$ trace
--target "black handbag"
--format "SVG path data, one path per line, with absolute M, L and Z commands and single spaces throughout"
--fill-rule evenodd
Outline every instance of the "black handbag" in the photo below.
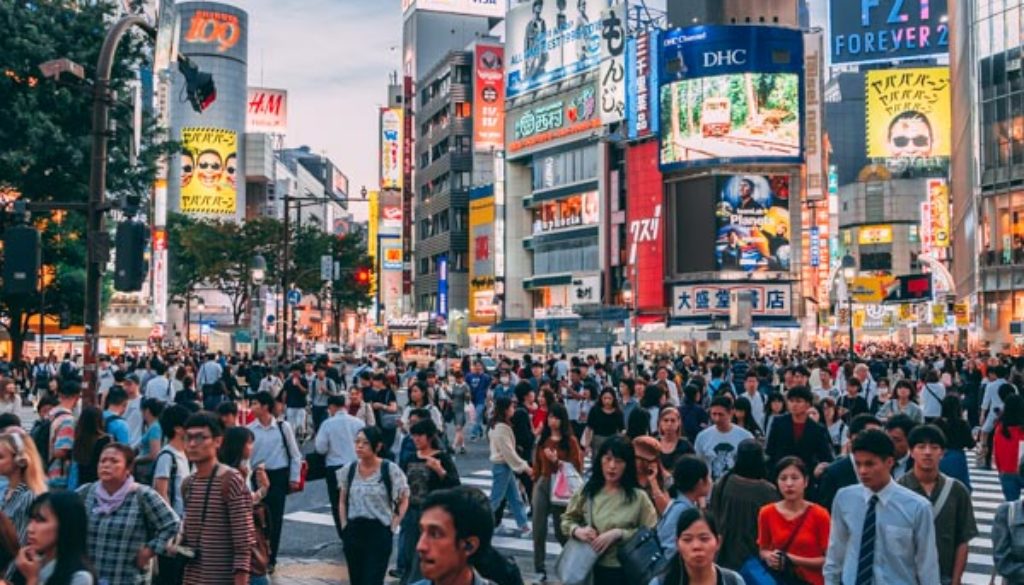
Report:
M 656 532 L 649 527 L 642 527 L 626 542 L 620 545 L 617 556 L 626 577 L 626 583 L 649 584 L 653 579 L 666 571 L 672 558 L 665 555 Z

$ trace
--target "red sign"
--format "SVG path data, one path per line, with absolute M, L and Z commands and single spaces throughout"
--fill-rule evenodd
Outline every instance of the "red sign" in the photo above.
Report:
M 285 133 L 287 128 L 287 90 L 250 87 L 248 91 L 248 106 L 246 120 L 246 132 Z
M 235 46 L 241 37 L 241 26 L 237 15 L 218 12 L 200 10 L 193 13 L 188 30 L 184 38 L 187 43 L 210 43 L 218 45 L 218 51 L 223 52 Z
M 665 250 L 664 236 L 665 212 L 663 202 L 663 183 L 658 164 L 658 141 L 650 140 L 640 144 L 629 147 L 626 154 L 628 204 L 627 209 L 627 264 L 632 267 L 631 279 L 638 309 L 642 312 L 647 311 L 663 314 L 666 305 L 664 260 Z
M 485 151 L 492 149 L 500 150 L 504 148 L 505 107 L 504 102 L 504 54 L 503 47 L 488 45 L 477 45 L 474 53 L 475 67 L 473 117 L 473 145 L 475 149 Z

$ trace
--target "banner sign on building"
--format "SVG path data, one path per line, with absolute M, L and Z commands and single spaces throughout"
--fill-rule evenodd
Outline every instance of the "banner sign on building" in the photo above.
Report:
M 747 26 L 697 26 L 667 31 L 662 36 L 659 61 L 660 111 L 665 118 L 661 130 L 661 162 L 663 170 L 699 165 L 763 161 L 802 164 L 802 124 L 804 89 L 802 81 L 804 66 L 803 34 L 799 31 L 775 27 Z
M 954 305 L 954 314 L 957 327 L 965 328 L 970 325 L 969 303 L 962 301 L 964 302 L 959 302 Z
M 820 228 L 816 225 L 812 225 L 810 229 L 810 265 L 815 268 L 819 267 L 821 263 L 820 240 Z
M 533 210 L 533 234 L 536 235 L 568 228 L 583 226 L 598 225 L 600 218 L 600 211 L 598 203 L 598 193 L 594 191 L 570 196 L 556 200 L 544 201 Z
M 390 238 L 387 244 L 382 243 L 382 268 L 385 270 L 403 270 L 402 254 L 403 255 L 402 247 L 400 242 L 395 242 Z
M 931 255 L 934 245 L 933 238 L 931 217 L 932 217 L 930 202 L 926 200 L 920 203 L 920 236 L 921 240 L 920 251 L 921 255 Z
M 501 46 L 478 44 L 474 51 L 475 66 L 473 116 L 473 149 L 484 151 L 504 148 L 505 107 L 504 100 L 505 91 L 504 68 L 504 50 Z
M 950 214 L 950 200 L 947 182 L 941 178 L 927 180 L 928 198 L 931 218 L 930 229 L 934 248 L 948 248 L 950 244 L 951 219 Z
M 601 292 L 601 283 L 602 279 L 600 275 L 594 275 L 590 276 L 574 277 L 572 282 L 570 302 L 573 306 L 584 305 L 600 304 L 602 299 Z
M 666 213 L 663 204 L 663 180 L 658 165 L 658 143 L 654 139 L 642 143 L 629 146 L 626 152 L 626 176 L 628 204 L 626 208 L 628 264 L 631 268 L 635 302 L 638 309 L 661 310 L 666 305 L 664 277 L 665 265 L 664 217 Z
M 932 285 L 933 279 L 931 274 L 900 275 L 893 286 L 889 289 L 886 297 L 883 301 L 884 304 L 909 303 L 915 303 L 931 301 L 934 295 Z
M 381 128 L 381 162 L 380 183 L 381 189 L 388 189 L 401 190 L 403 183 L 403 159 L 402 154 L 403 110 L 396 108 L 382 108 L 380 120 Z
M 890 62 L 947 54 L 949 50 L 949 30 L 947 20 L 947 0 L 830 0 L 831 61 L 833 65 L 883 61 Z
M 730 299 L 733 293 L 749 292 L 751 300 L 751 315 L 759 316 L 789 317 L 792 313 L 792 292 L 790 284 L 770 284 L 760 285 L 744 284 L 734 285 L 703 284 L 699 285 L 678 285 L 673 288 L 673 298 L 672 313 L 673 317 L 689 318 L 716 315 L 728 315 L 730 310 Z
M 903 159 L 926 159 L 936 157 L 949 157 L 951 152 L 951 98 L 949 67 L 872 70 L 866 73 L 866 118 L 867 154 L 868 158 Z
M 469 302 L 470 322 L 475 325 L 493 323 L 497 314 L 497 308 L 494 302 L 496 280 L 495 219 L 495 203 L 494 190 L 492 186 L 473 188 L 470 193 L 469 218 L 469 230 L 470 234 L 469 247 L 470 262 L 469 269 Z
M 651 48 L 658 46 L 658 29 L 629 38 L 627 42 L 626 71 L 626 115 L 629 139 L 634 140 L 656 133 L 659 120 L 657 112 L 658 101 L 654 96 L 658 96 L 657 69 L 654 59 L 658 53 Z
M 507 0 L 402 0 L 402 6 L 403 14 L 407 14 L 411 9 L 476 16 L 504 17 L 507 10 Z
M 287 134 L 287 90 L 256 87 L 248 87 L 248 100 L 246 120 L 246 132 L 254 133 Z
M 200 3 L 180 5 L 185 13 L 181 23 L 182 45 L 189 45 L 188 49 L 181 47 L 183 52 L 209 51 L 214 54 L 242 61 L 247 60 L 246 14 L 228 5 L 210 4 L 212 6 L 224 7 L 216 10 L 204 9 Z
M 536 1 L 522 3 L 508 11 L 505 22 L 505 35 L 508 60 L 506 67 L 507 79 L 506 95 L 510 98 L 581 74 L 597 68 L 601 58 L 602 12 L 611 5 L 609 0 L 593 0 L 576 2 Z
M 790 184 L 788 176 L 737 175 L 719 178 L 719 201 L 717 207 L 716 265 L 719 270 L 764 271 L 788 271 L 791 263 L 790 228 Z
M 347 176 L 336 167 L 332 166 L 331 169 L 331 187 L 334 195 L 338 197 L 347 198 L 349 190 L 349 180 Z
M 226 129 L 188 127 L 181 130 L 181 192 L 180 209 L 182 213 L 194 214 L 234 215 L 236 211 L 237 149 L 237 133 Z
M 620 122 L 624 119 L 625 111 L 626 78 L 625 71 L 626 61 L 625 56 L 627 17 L 627 3 L 620 2 L 605 11 L 602 16 L 601 39 L 601 60 L 599 77 L 601 90 L 600 105 L 600 116 L 603 125 Z
M 442 255 L 437 261 L 438 285 L 438 316 L 448 319 L 449 305 L 448 276 L 448 259 L 446 255 Z
M 864 245 L 889 244 L 893 243 L 893 229 L 892 225 L 875 225 L 863 226 L 859 228 L 858 237 L 858 245 Z
M 403 220 L 402 207 L 401 205 L 381 205 L 380 221 L 383 228 L 401 229 Z
M 824 154 L 822 143 L 824 130 L 822 94 L 823 87 L 821 74 L 824 66 L 823 51 L 823 33 L 816 31 L 804 34 L 805 44 L 805 131 L 804 146 L 806 162 L 805 191 L 805 201 L 816 201 L 824 199 L 827 179 L 823 167 Z
M 511 152 L 516 152 L 562 138 L 570 137 L 575 134 L 600 127 L 601 121 L 598 112 L 598 100 L 594 86 L 588 85 L 562 96 L 558 96 L 519 113 L 510 121 L 513 140 L 507 149 Z

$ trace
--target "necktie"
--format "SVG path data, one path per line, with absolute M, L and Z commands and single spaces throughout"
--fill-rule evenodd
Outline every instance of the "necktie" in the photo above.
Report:
M 856 580 L 855 585 L 871 585 L 873 581 L 873 570 L 876 535 L 876 506 L 879 499 L 877 495 L 872 495 L 867 508 L 862 531 L 860 550 Z

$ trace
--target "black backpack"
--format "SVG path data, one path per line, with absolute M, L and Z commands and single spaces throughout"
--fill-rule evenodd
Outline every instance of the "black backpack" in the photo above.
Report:
M 52 423 L 52 419 L 46 418 L 37 422 L 31 432 L 31 436 L 36 447 L 44 467 L 48 467 L 50 460 L 50 438 Z
M 387 496 L 388 502 L 392 502 L 392 480 L 390 474 L 390 467 L 391 463 L 386 459 L 382 459 L 380 471 L 381 481 L 385 488 Z M 356 470 L 358 466 L 358 462 L 354 462 L 349 465 L 348 469 L 345 496 L 346 513 L 349 509 L 349 500 L 351 492 L 351 487 L 355 477 Z

